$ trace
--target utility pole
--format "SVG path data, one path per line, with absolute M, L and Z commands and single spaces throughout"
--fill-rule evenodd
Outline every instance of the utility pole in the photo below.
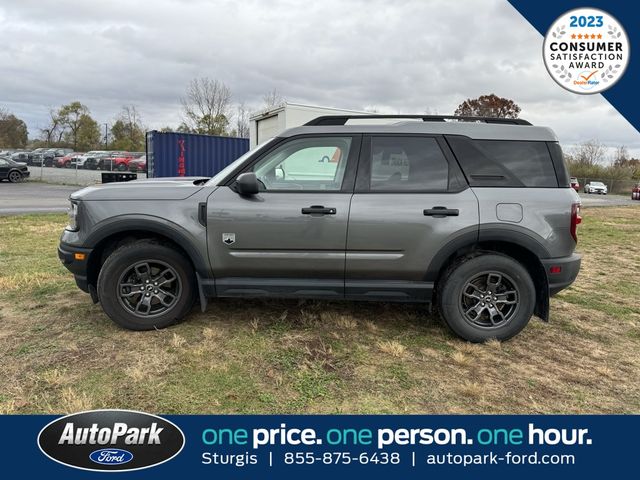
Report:
M 108 150 L 108 123 L 106 123 L 104 124 L 105 128 L 105 150 Z

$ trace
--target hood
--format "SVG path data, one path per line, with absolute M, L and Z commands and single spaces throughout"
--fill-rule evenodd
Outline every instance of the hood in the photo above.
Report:
M 173 177 L 169 178 L 162 178 L 108 183 L 88 187 L 73 193 L 70 197 L 73 200 L 89 201 L 100 200 L 111 200 L 115 201 L 126 200 L 183 200 L 198 192 L 209 179 L 205 177 Z

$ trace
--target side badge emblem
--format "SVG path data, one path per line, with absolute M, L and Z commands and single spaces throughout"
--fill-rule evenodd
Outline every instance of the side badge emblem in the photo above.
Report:
M 235 233 L 222 233 L 222 240 L 224 244 L 229 245 L 235 243 Z

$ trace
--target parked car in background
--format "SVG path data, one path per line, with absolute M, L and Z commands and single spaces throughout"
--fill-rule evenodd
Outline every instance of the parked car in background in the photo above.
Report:
M 82 152 L 72 152 L 62 157 L 58 157 L 55 159 L 54 166 L 61 168 L 70 168 L 75 167 L 75 162 L 76 158 L 85 154 Z
M 129 171 L 134 172 L 145 172 L 146 174 L 147 168 L 147 160 L 146 154 L 136 158 L 130 160 L 128 165 Z
M 26 164 L 21 162 L 16 162 L 7 157 L 0 157 L 0 181 L 6 179 L 13 183 L 19 182 L 29 177 L 30 173 Z
M 73 152 L 73 149 L 67 148 L 52 148 L 45 151 L 43 156 L 44 158 L 44 166 L 51 167 L 55 165 L 56 159 L 64 156 Z
M 39 152 L 31 155 L 30 156 L 27 165 L 39 167 L 43 165 L 44 159 L 44 152 Z
M 580 186 L 578 179 L 575 177 L 571 177 L 570 180 L 570 186 L 577 192 L 579 192 Z
M 607 186 L 603 182 L 593 181 L 584 185 L 584 192 L 588 194 L 607 194 L 608 192 Z
M 142 152 L 126 152 L 113 158 L 110 167 L 111 170 L 125 171 L 129 169 L 128 168 L 129 162 L 135 158 L 139 158 L 142 154 Z
M 639 183 L 635 185 L 634 185 L 632 189 L 631 198 L 633 200 L 640 200 L 640 183 Z
M 111 165 L 111 160 L 113 156 L 122 153 L 118 152 L 104 151 L 98 154 L 87 158 L 87 160 L 84 165 L 84 168 L 89 169 L 107 170 L 110 168 L 105 168 L 105 165 Z
M 44 164 L 44 166 L 49 167 L 53 166 L 55 156 L 57 152 L 57 149 L 53 148 L 49 148 L 51 149 L 47 149 L 42 152 L 42 157 Z
M 96 156 L 103 154 L 108 152 L 104 151 L 100 150 L 101 151 L 90 151 L 84 154 L 78 156 L 75 160 L 78 168 L 87 168 L 86 165 L 87 160 L 92 159 Z
M 34 165 L 33 161 L 35 157 L 43 153 L 43 152 L 48 149 L 40 147 L 42 148 L 37 148 L 32 151 L 28 153 L 27 165 Z
M 9 157 L 13 161 L 27 164 L 29 152 L 25 151 L 19 151 L 11 154 Z

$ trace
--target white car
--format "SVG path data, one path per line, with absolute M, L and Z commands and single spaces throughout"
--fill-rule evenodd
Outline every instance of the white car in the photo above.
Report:
M 602 194 L 606 195 L 608 192 L 607 186 L 602 182 L 594 181 L 586 184 L 585 183 L 584 192 L 588 194 Z

